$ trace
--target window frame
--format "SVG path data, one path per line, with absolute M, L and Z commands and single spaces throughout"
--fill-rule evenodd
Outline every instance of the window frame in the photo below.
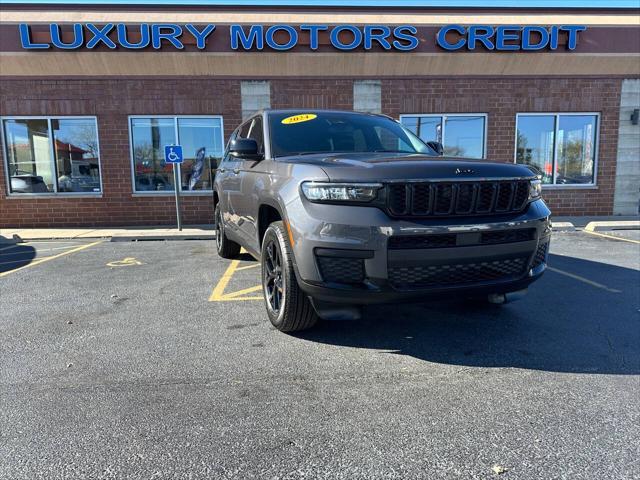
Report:
M 129 144 L 132 196 L 139 196 L 143 197 L 156 196 L 175 196 L 175 189 L 172 191 L 136 191 L 135 184 L 135 171 L 133 141 L 133 137 L 132 120 L 140 118 L 169 118 L 174 120 L 174 137 L 179 145 L 178 124 L 178 119 L 200 118 L 219 119 L 220 123 L 222 152 L 221 155 L 221 162 L 225 159 L 224 155 L 226 150 L 224 131 L 224 121 L 222 115 L 191 115 L 185 114 L 175 115 L 137 114 L 135 115 L 128 115 Z M 185 191 L 179 186 L 178 191 L 181 196 L 185 195 L 190 196 L 211 196 L 213 189 L 213 183 L 211 189 L 192 191 L 189 190 Z M 181 164 L 173 165 L 178 168 L 178 178 L 181 178 Z
M 83 198 L 81 197 L 99 198 L 103 196 L 104 188 L 103 184 L 100 139 L 97 116 L 92 115 L 6 115 L 0 117 L 0 136 L 3 146 L 5 177 L 7 189 L 6 194 L 6 198 L 51 197 L 59 198 L 62 197 Z M 53 192 L 42 192 L 20 193 L 12 192 L 11 185 L 11 179 L 9 171 L 9 162 L 8 145 L 5 130 L 5 120 L 47 120 L 48 138 L 50 145 L 51 164 L 55 178 Z M 94 122 L 96 134 L 96 142 L 98 153 L 100 192 L 59 192 L 58 187 L 56 153 L 52 125 L 52 120 L 85 120 L 90 119 Z
M 599 162 L 600 133 L 601 117 L 600 112 L 578 112 L 574 111 L 568 112 L 520 112 L 516 113 L 516 117 L 513 164 L 524 165 L 517 163 L 518 135 L 518 121 L 520 116 L 554 116 L 554 132 L 553 163 L 552 167 L 553 175 L 553 183 L 549 184 L 542 184 L 542 189 L 598 189 L 597 179 Z M 591 183 L 556 184 L 556 171 L 558 148 L 558 141 L 559 121 L 561 116 L 594 116 L 596 119 L 596 128 L 594 146 L 594 154 L 593 179 Z
M 442 132 L 442 145 L 446 148 L 445 139 L 446 141 L 446 126 L 445 117 L 483 117 L 484 121 L 483 135 L 482 158 L 472 158 L 476 160 L 487 160 L 487 151 L 488 125 L 488 113 L 432 113 L 422 114 L 418 113 L 412 114 L 407 113 L 399 115 L 399 121 L 406 129 L 407 127 L 402 122 L 403 118 L 441 118 L 443 127 Z M 472 157 L 451 157 L 454 158 L 470 158 Z

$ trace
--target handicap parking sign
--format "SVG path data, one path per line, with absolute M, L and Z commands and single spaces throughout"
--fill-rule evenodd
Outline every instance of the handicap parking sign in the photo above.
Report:
M 183 163 L 183 153 L 181 145 L 168 145 L 164 147 L 164 158 L 166 163 Z

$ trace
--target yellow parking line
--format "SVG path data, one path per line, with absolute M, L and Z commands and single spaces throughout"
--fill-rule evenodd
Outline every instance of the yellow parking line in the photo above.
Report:
M 610 288 L 605 285 L 595 282 L 584 277 L 552 267 L 547 267 L 548 270 L 552 271 L 592 286 L 598 288 L 614 293 L 621 293 L 620 290 Z
M 236 299 L 236 298 L 246 294 L 251 293 L 258 291 L 262 291 L 262 286 L 258 285 L 259 286 L 250 287 L 245 289 L 223 295 L 224 300 L 232 299 Z M 254 299 L 252 300 L 259 299 L 263 299 L 263 297 L 243 297 L 242 300 Z
M 65 251 L 55 255 L 45 257 L 34 261 L 24 266 L 6 272 L 0 273 L 0 278 L 8 275 L 43 263 L 52 260 L 92 247 L 103 242 L 103 239 L 95 242 L 77 247 L 70 250 Z
M 262 290 L 262 286 L 256 286 L 243 289 L 235 292 L 225 293 L 225 290 L 234 274 L 239 271 L 254 268 L 259 264 L 240 267 L 240 260 L 233 260 L 228 267 L 218 282 L 211 294 L 208 300 L 211 302 L 230 301 L 238 301 L 263 300 L 263 296 L 242 296 L 244 295 Z
M 619 237 L 614 236 L 601 233 L 585 229 L 583 232 L 593 235 L 620 241 L 630 242 L 631 243 L 640 244 L 640 241 L 636 240 Z
M 256 263 L 256 264 L 240 267 L 237 268 L 236 271 L 240 271 L 250 269 L 255 268 L 260 266 L 260 264 Z
M 227 285 L 232 277 L 240 262 L 239 260 L 233 260 L 230 264 L 225 272 L 220 279 L 209 298 L 209 301 L 218 301 L 221 299 L 225 289 Z

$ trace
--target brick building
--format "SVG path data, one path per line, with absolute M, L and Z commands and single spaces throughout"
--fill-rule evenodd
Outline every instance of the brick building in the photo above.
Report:
M 125 5 L 4 3 L 0 15 L 0 112 L 3 127 L 0 167 L 0 227 L 172 224 L 175 220 L 173 175 L 161 156 L 163 144 L 181 143 L 186 151 L 179 182 L 185 223 L 210 223 L 212 219 L 211 184 L 228 135 L 248 115 L 260 108 L 331 108 L 380 112 L 394 117 L 425 139 L 442 141 L 447 155 L 533 164 L 543 173 L 545 198 L 556 215 L 637 214 L 640 180 L 640 129 L 636 115 L 640 104 L 640 12 L 636 9 L 497 9 L 420 7 L 234 7 L 215 0 L 208 5 L 151 7 L 132 3 Z M 571 46 L 571 36 L 556 27 L 566 25 L 581 26 Z M 307 26 L 318 25 L 315 35 Z

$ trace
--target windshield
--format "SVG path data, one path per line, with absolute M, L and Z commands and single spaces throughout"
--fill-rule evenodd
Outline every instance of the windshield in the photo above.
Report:
M 398 123 L 386 117 L 344 112 L 302 112 L 279 112 L 269 114 L 272 156 L 276 157 L 322 153 L 343 153 L 380 152 L 413 154 L 438 155 L 415 135 Z

